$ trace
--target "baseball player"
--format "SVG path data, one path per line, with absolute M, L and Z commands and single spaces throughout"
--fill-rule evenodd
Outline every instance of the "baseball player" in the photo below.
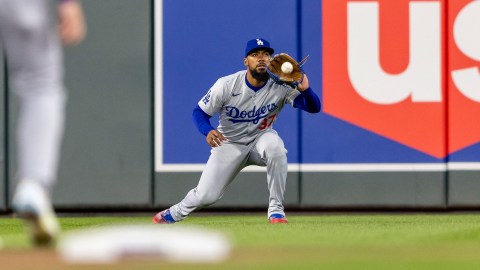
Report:
M 25 219 L 31 226 L 32 238 L 36 244 L 48 244 L 54 239 L 60 228 L 51 204 L 50 194 L 55 181 L 62 137 L 66 96 L 63 84 L 63 70 L 61 40 L 66 44 L 76 44 L 82 40 L 86 32 L 83 11 L 80 3 L 74 0 L 56 1 L 58 17 L 50 11 L 52 6 L 50 0 L 0 0 L 0 42 L 6 57 L 10 85 L 19 97 L 20 105 L 16 138 L 18 165 L 16 176 L 16 185 L 12 201 L 12 206 L 17 215 Z
M 206 136 L 206 142 L 212 147 L 211 154 L 197 186 L 189 192 L 181 202 L 167 209 L 156 214 L 153 218 L 153 223 L 174 223 L 182 220 L 198 208 L 213 204 L 222 197 L 227 187 L 241 170 L 250 165 L 267 166 L 267 182 L 270 195 L 267 217 L 270 223 L 287 223 L 283 204 L 287 174 L 287 158 L 284 143 L 278 134 L 273 128 L 273 124 L 277 119 L 284 106 L 288 104 L 311 113 L 316 113 L 320 111 L 321 106 L 319 98 L 310 87 L 306 75 L 296 89 L 289 86 L 275 83 L 266 71 L 274 51 L 267 40 L 258 37 L 247 42 L 244 61 L 246 69 L 219 79 L 199 102 L 197 106 L 193 111 L 193 120 L 199 131 Z M 216 130 L 210 123 L 209 119 L 219 112 L 219 125 Z

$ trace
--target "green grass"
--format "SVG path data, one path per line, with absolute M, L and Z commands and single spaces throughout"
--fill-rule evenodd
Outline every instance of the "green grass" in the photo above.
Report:
M 206 213 L 194 215 L 181 223 L 195 225 L 222 231 L 231 237 L 234 247 L 231 257 L 225 263 L 213 265 L 165 265 L 177 269 L 243 269 L 386 269 L 390 270 L 403 269 L 480 269 L 480 215 L 472 214 L 379 214 L 289 215 L 289 224 L 268 225 L 264 215 L 257 214 L 232 216 L 212 215 Z M 106 225 L 128 223 L 150 224 L 151 216 L 140 217 L 61 217 L 63 231 Z M 0 235 L 3 239 L 5 250 L 27 250 L 32 249 L 25 235 L 20 221 L 12 218 L 1 218 Z M 140 269 L 157 269 L 158 264 L 151 262 L 144 264 Z

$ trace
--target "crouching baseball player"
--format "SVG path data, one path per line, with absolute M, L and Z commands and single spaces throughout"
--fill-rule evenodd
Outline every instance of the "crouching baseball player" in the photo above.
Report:
M 206 142 L 212 147 L 211 154 L 197 186 L 191 190 L 181 202 L 153 216 L 153 223 L 174 223 L 184 219 L 199 207 L 205 207 L 214 203 L 222 197 L 227 187 L 242 169 L 250 165 L 266 166 L 268 188 L 270 193 L 267 217 L 270 223 L 287 223 L 283 204 L 287 174 L 287 158 L 284 143 L 272 126 L 286 103 L 310 113 L 319 113 L 321 106 L 319 98 L 309 86 L 309 81 L 301 68 L 302 62 L 298 63 L 292 58 L 285 54 L 276 55 L 272 58 L 274 51 L 267 40 L 258 38 L 247 42 L 244 61 L 246 69 L 218 79 L 193 110 L 193 120 L 199 131 L 206 136 Z M 216 130 L 211 124 L 209 119 L 219 112 L 219 125 Z

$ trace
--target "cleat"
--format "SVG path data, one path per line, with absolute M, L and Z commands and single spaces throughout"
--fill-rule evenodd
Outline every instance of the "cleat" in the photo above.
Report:
M 269 218 L 269 222 L 270 224 L 281 223 L 288 223 L 288 221 L 286 217 L 284 215 L 280 214 L 272 214 Z
M 169 209 L 165 210 L 164 210 L 156 214 L 153 218 L 153 223 L 158 224 L 171 224 L 175 223 L 175 221 L 171 215 Z
M 38 246 L 45 246 L 52 245 L 55 241 L 60 230 L 60 227 L 56 216 L 51 204 L 49 197 L 43 187 L 33 181 L 21 181 L 18 186 L 13 197 L 12 204 L 13 209 L 19 218 L 23 219 L 30 231 L 30 236 L 34 244 Z

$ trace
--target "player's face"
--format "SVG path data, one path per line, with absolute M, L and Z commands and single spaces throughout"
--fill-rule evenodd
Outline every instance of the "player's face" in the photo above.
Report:
M 271 56 L 269 52 L 264 50 L 258 50 L 248 55 L 244 60 L 244 65 L 249 68 L 248 69 L 254 78 L 258 79 L 256 80 L 264 81 L 268 80 L 269 76 L 267 72 L 266 73 L 266 69 L 270 61 Z

